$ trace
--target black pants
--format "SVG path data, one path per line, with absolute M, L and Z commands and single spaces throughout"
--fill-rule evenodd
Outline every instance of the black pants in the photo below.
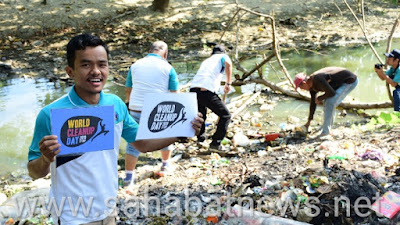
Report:
M 231 118 L 230 113 L 223 101 L 219 97 L 217 94 L 207 90 L 203 91 L 199 88 L 191 88 L 189 92 L 196 92 L 197 94 L 198 108 L 199 112 L 203 114 L 204 122 L 207 117 L 207 107 L 213 112 L 219 116 L 219 121 L 217 125 L 217 129 L 212 138 L 212 144 L 215 145 L 220 144 L 221 140 L 225 137 Z M 205 131 L 205 123 L 203 123 L 200 131 L 199 136 L 203 135 Z

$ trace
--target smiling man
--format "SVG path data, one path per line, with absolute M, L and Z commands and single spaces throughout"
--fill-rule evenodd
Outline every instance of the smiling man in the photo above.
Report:
M 68 65 L 65 70 L 76 83 L 69 93 L 65 96 L 45 107 L 41 110 L 37 118 L 33 137 L 28 154 L 28 165 L 29 175 L 35 179 L 45 177 L 51 170 L 51 184 L 50 202 L 56 203 L 57 209 L 53 206 L 50 210 L 54 221 L 63 225 L 88 224 L 115 224 L 115 204 L 118 188 L 118 179 L 117 162 L 121 137 L 141 151 L 146 152 L 154 151 L 169 145 L 178 140 L 178 138 L 172 138 L 135 141 L 138 125 L 129 114 L 124 102 L 117 95 L 102 93 L 109 74 L 108 53 L 107 45 L 98 37 L 88 34 L 81 34 L 71 39 L 67 46 L 67 55 Z M 110 106 L 114 106 L 114 148 L 108 150 L 88 152 L 80 154 L 56 156 L 60 151 L 60 145 L 57 140 L 57 136 L 53 135 L 51 131 L 50 113 L 51 109 L 62 108 L 75 108 L 97 106 Z M 199 116 L 192 121 L 193 128 L 198 135 L 203 121 Z

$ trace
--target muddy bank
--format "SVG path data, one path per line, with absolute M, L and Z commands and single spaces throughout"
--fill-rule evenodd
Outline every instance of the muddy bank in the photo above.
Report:
M 0 56 L 1 61 L 0 72 L 3 79 L 8 76 L 45 76 L 51 79 L 65 76 L 64 50 L 66 43 L 73 35 L 83 32 L 91 32 L 99 35 L 108 42 L 112 54 L 111 68 L 114 73 L 118 73 L 133 61 L 147 52 L 150 43 L 158 39 L 166 41 L 170 47 L 170 60 L 180 60 L 195 59 L 207 54 L 207 43 L 219 41 L 224 30 L 228 30 L 223 37 L 222 42 L 231 47 L 235 46 L 237 34 L 236 21 L 228 28 L 230 20 L 236 10 L 236 6 L 233 1 L 190 1 L 178 0 L 171 2 L 168 13 L 153 12 L 149 7 L 152 1 L 148 0 L 124 0 L 112 2 L 106 1 L 87 1 L 83 4 L 78 1 L 48 1 L 45 5 L 38 1 L 0 1 L 1 28 L 0 33 Z M 317 50 L 329 46 L 354 46 L 366 44 L 363 33 L 348 9 L 342 1 L 337 0 L 326 3 L 314 0 L 289 2 L 280 0 L 266 1 L 250 1 L 240 2 L 241 6 L 275 17 L 278 40 L 282 50 L 305 49 Z M 271 28 L 268 21 L 262 18 L 245 12 L 241 17 L 238 47 L 242 53 L 249 54 L 255 51 L 268 51 L 271 47 Z M 365 3 L 366 29 L 372 42 L 386 40 L 394 22 L 399 14 L 398 6 L 390 1 L 370 1 Z M 357 12 L 357 3 L 351 2 L 351 6 Z M 400 32 L 396 32 L 394 37 L 400 37 Z
M 248 203 L 239 204 L 239 200 L 248 199 L 255 202 L 264 197 L 269 201 L 258 204 L 260 212 L 293 220 L 317 224 L 353 224 L 357 222 L 368 224 L 389 224 L 396 221 L 383 217 L 377 217 L 371 209 L 362 212 L 371 212 L 372 217 L 362 217 L 351 211 L 347 217 L 345 210 L 352 209 L 357 198 L 364 196 L 371 200 L 376 193 L 384 194 L 388 190 L 399 192 L 398 171 L 399 124 L 372 122 L 368 117 L 360 124 L 349 124 L 335 128 L 336 133 L 332 139 L 326 140 L 300 137 L 292 130 L 301 123 L 300 119 L 295 117 L 288 118 L 286 130 L 282 131 L 282 137 L 269 141 L 264 140 L 265 131 L 260 130 L 260 124 L 270 122 L 257 113 L 242 113 L 233 121 L 225 148 L 232 150 L 228 156 L 207 153 L 208 142 L 200 144 L 193 140 L 186 144 L 176 144 L 176 169 L 172 176 L 157 177 L 153 172 L 159 169 L 159 160 L 138 168 L 137 175 L 138 181 L 133 188 L 120 188 L 118 204 L 120 208 L 119 224 L 207 224 L 217 219 L 222 224 L 228 224 L 225 210 L 238 204 L 247 209 L 251 207 Z M 98 34 L 108 41 L 111 51 L 111 72 L 126 75 L 126 66 L 146 52 L 148 44 L 157 39 L 164 39 L 170 45 L 170 56 L 172 60 L 190 59 L 204 55 L 206 51 L 206 43 L 218 40 L 235 10 L 231 1 L 173 1 L 172 9 L 166 14 L 154 13 L 147 9 L 151 1 L 117 1 L 115 5 L 105 1 L 85 1 L 86 6 L 76 1 L 47 1 L 49 5 L 43 5 L 38 1 L 0 1 L 2 22 L 0 46 L 0 76 L 7 80 L 10 76 L 25 77 L 43 76 L 55 80 L 64 76 L 65 56 L 64 48 L 70 37 L 83 31 L 90 31 Z M 343 45 L 350 46 L 366 43 L 363 35 L 341 1 L 324 2 L 314 1 L 272 1 L 268 3 L 257 1 L 245 1 L 244 6 L 269 14 L 275 12 L 280 45 L 284 51 L 302 48 L 317 50 L 328 46 Z M 9 207 L 18 192 L 45 199 L 49 185 L 49 177 L 34 182 L 25 174 L 12 174 L 1 178 L 0 211 L 0 223 L 9 220 L 17 221 L 30 220 L 34 224 L 48 221 L 48 214 L 41 210 L 43 205 L 37 205 L 39 210 L 29 218 L 20 218 L 15 210 Z M 398 7 L 389 1 L 373 1 L 366 3 L 367 27 L 372 41 L 386 39 L 394 20 L 399 14 Z M 239 48 L 245 52 L 268 50 L 271 41 L 269 29 L 259 17 L 244 15 L 241 27 Z M 143 204 L 148 196 L 158 198 L 162 204 L 160 214 L 146 216 L 143 211 L 138 214 L 128 209 L 126 200 L 138 197 Z M 289 200 L 300 204 L 299 215 L 290 210 L 282 214 L 276 202 Z M 349 197 L 351 204 L 342 206 L 338 217 L 331 216 L 335 206 L 331 199 L 341 196 Z M 251 105 L 272 109 L 274 104 L 270 99 L 273 93 L 263 93 Z M 320 214 L 313 216 L 306 215 L 310 208 L 303 202 L 315 196 L 321 202 L 313 205 L 321 210 Z M 233 26 L 224 37 L 223 42 L 235 46 L 236 30 Z M 221 208 L 216 207 L 216 216 L 205 212 L 219 199 Z M 189 196 L 200 200 L 188 205 L 183 204 Z M 174 200 L 178 202 L 184 215 L 179 214 L 177 207 L 170 207 Z M 13 15 L 14 20 L 7 24 L 9 14 Z M 210 124 L 208 132 L 212 133 L 214 126 Z M 195 215 L 196 209 L 201 209 L 201 214 Z M 151 205 L 150 209 L 157 210 L 157 205 Z M 39 21 L 44 26 L 32 24 Z M 124 173 L 122 168 L 119 173 L 122 178 Z M 184 214 L 192 209 L 193 214 Z M 58 11 L 51 11 L 55 5 Z M 225 201 L 232 196 L 232 202 Z M 242 139 L 233 141 L 235 136 Z

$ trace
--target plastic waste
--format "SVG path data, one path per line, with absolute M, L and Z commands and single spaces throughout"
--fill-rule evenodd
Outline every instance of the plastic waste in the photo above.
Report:
M 248 137 L 241 132 L 237 133 L 233 136 L 233 142 L 234 146 L 239 146 L 246 147 L 250 145 L 250 141 Z
M 302 195 L 297 195 L 297 200 L 296 201 L 301 203 L 305 203 L 306 202 L 308 198 L 306 196 Z
M 312 152 L 316 150 L 312 147 L 310 148 L 309 148 L 308 147 L 306 148 L 305 149 L 306 152 Z
M 307 186 L 306 189 L 307 193 L 314 194 L 316 192 L 311 186 Z
M 263 150 L 261 150 L 257 152 L 258 156 L 262 157 L 263 156 L 267 155 L 267 151 Z
M 265 141 L 273 141 L 280 137 L 280 134 L 278 133 L 271 133 L 269 134 L 265 134 Z
M 216 224 L 218 221 L 218 217 L 214 215 L 210 215 L 209 217 L 208 215 L 206 221 L 209 222 L 213 222 L 211 223 Z
M 285 123 L 280 123 L 279 126 L 282 131 L 286 131 L 287 124 Z
M 123 178 L 119 177 L 118 180 L 118 185 L 121 189 L 123 186 Z
M 400 210 L 400 205 L 397 204 L 400 200 L 400 195 L 392 191 L 388 191 L 375 202 L 372 205 L 371 209 L 381 214 L 390 219 L 394 217 Z
M 222 181 L 220 179 L 216 178 L 212 180 L 211 180 L 210 184 L 214 185 L 218 185 L 222 184 Z
M 231 141 L 229 139 L 225 138 L 221 141 L 222 146 L 223 145 L 227 145 L 231 143 Z
M 11 225 L 15 223 L 14 219 L 12 218 L 8 218 L 8 220 L 6 220 L 4 224 L 7 225 Z
M 332 155 L 327 157 L 329 159 L 346 160 L 348 158 L 346 156 L 336 155 Z
M 166 174 L 162 171 L 156 171 L 155 170 L 154 175 L 156 178 L 164 177 L 165 175 Z
M 364 160 L 370 159 L 373 160 L 377 160 L 381 161 L 383 159 L 383 155 L 381 151 L 376 149 L 368 149 L 364 152 L 366 153 L 361 154 L 360 157 L 361 158 Z
M 229 224 L 264 224 L 269 225 L 267 224 L 276 225 L 306 225 L 310 223 L 301 222 L 272 215 L 253 210 L 246 209 L 238 205 L 226 209 L 223 219 Z

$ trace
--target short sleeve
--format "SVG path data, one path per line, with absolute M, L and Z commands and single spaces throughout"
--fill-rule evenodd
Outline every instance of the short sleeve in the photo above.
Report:
M 131 68 L 129 68 L 126 80 L 125 87 L 127 87 L 132 88 L 132 84 L 133 86 L 132 81 Z
M 136 139 L 137 132 L 138 128 L 138 124 L 129 114 L 128 110 L 126 106 L 124 108 L 122 105 L 121 109 L 125 112 L 123 113 L 124 117 L 123 122 L 122 139 L 123 138 L 129 143 L 134 142 Z
M 30 161 L 40 157 L 42 155 L 39 148 L 39 143 L 40 141 L 44 136 L 51 135 L 51 131 L 50 118 L 48 113 L 43 109 L 42 109 L 37 116 L 35 125 L 34 132 L 31 144 L 29 148 L 28 157 L 28 161 Z
M 174 68 L 172 66 L 169 74 L 169 83 L 168 90 L 173 91 L 177 91 L 179 87 L 179 82 L 177 74 Z
M 394 76 L 393 81 L 397 83 L 400 83 L 400 69 L 397 69 L 395 73 L 394 72 Z

